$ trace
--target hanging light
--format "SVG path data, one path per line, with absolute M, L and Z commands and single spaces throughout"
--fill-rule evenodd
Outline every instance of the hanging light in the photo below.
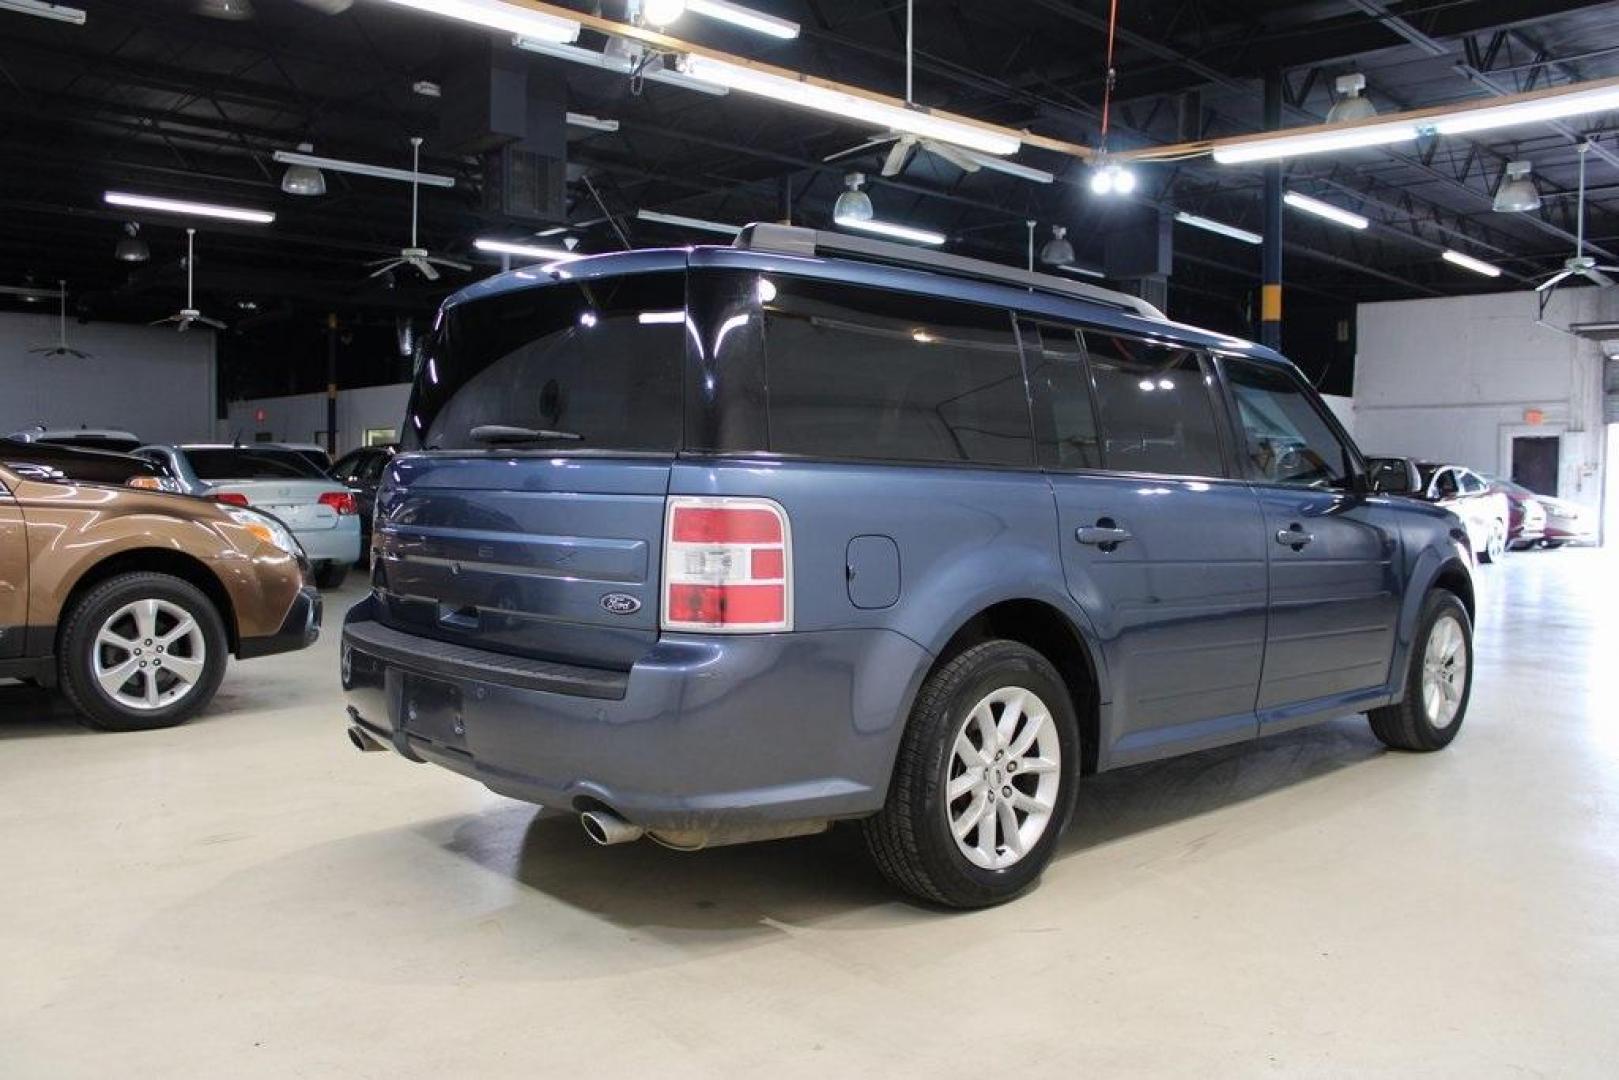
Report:
M 1330 109 L 1324 121 L 1328 124 L 1343 123 L 1370 119 L 1378 115 L 1375 105 L 1363 96 L 1367 81 L 1363 74 L 1356 73 L 1339 77 L 1334 85 L 1340 96 Z
M 1040 253 L 1041 262 L 1057 266 L 1066 266 L 1075 260 L 1075 252 L 1071 242 L 1066 239 L 1067 230 L 1065 226 L 1056 225 L 1052 226 L 1052 238 L 1045 244 Z
M 287 194 L 304 197 L 317 197 L 326 195 L 326 184 L 324 176 L 320 169 L 308 164 L 292 164 L 286 170 L 281 181 L 281 190 Z M 304 143 L 298 146 L 298 153 L 309 154 L 314 150 L 312 144 Z
M 197 0 L 193 5 L 193 10 L 197 15 L 229 21 L 240 21 L 252 19 L 255 13 L 251 0 Z
M 134 263 L 146 262 L 151 258 L 148 244 L 139 237 L 139 224 L 131 222 L 124 225 L 126 236 L 120 239 L 115 248 L 115 258 L 119 261 Z
M 1093 193 L 1101 196 L 1114 195 L 1127 196 L 1136 189 L 1137 179 L 1132 171 L 1117 163 L 1105 163 L 1093 170 L 1090 179 L 1090 188 Z
M 678 20 L 686 10 L 685 0 L 645 0 L 642 6 L 642 14 L 644 19 L 656 26 L 662 27 L 667 26 Z
M 1494 197 L 1493 208 L 1495 212 L 1506 213 L 1535 211 L 1541 208 L 1541 198 L 1531 177 L 1532 163 L 1527 161 L 1509 161 L 1505 168 L 1505 174 Z
M 870 196 L 861 189 L 866 179 L 865 174 L 858 172 L 851 172 L 845 176 L 846 191 L 840 194 L 834 206 L 834 218 L 840 221 L 871 221 L 874 216 L 874 208 Z

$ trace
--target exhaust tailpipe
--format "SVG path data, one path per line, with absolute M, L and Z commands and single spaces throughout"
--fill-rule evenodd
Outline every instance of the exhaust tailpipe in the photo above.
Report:
M 352 725 L 346 730 L 349 740 L 356 749 L 362 752 L 376 752 L 385 751 L 387 747 L 358 725 Z
M 600 845 L 607 846 L 635 841 L 643 836 L 644 830 L 640 827 L 629 822 L 609 810 L 591 810 L 581 814 L 581 823 L 588 836 Z

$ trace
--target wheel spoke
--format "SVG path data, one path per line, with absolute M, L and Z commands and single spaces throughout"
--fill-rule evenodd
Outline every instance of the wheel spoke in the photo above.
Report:
M 973 712 L 973 718 L 979 729 L 981 740 L 980 752 L 983 760 L 987 762 L 993 759 L 994 753 L 1000 743 L 998 730 L 992 711 L 986 702 Z
M 1058 771 L 1059 766 L 1056 761 L 1042 757 L 1040 758 L 1023 758 L 1018 761 L 1018 773 L 1023 774 L 1040 774 Z
M 1042 801 L 1019 790 L 1014 788 L 1014 793 L 1010 799 L 1010 804 L 1013 808 L 1022 810 L 1030 814 L 1045 814 L 1050 812 L 1052 808 L 1051 804 Z
M 954 749 L 955 756 L 969 767 L 987 765 L 991 757 L 972 744 L 963 731 L 957 738 Z
M 1042 712 L 1031 712 L 1027 717 L 1027 721 L 1022 731 L 1008 750 L 1008 756 L 1012 758 L 1020 758 L 1026 755 L 1039 737 L 1049 719 L 1049 715 Z
M 990 803 L 985 793 L 979 793 L 974 800 L 953 823 L 952 828 L 958 840 L 963 840 L 982 819 Z
M 997 837 L 996 839 L 998 814 L 994 808 L 988 806 L 986 800 L 986 811 L 982 813 L 978 823 L 977 840 L 977 850 L 986 865 L 994 865 L 998 852 Z
M 139 661 L 132 656 L 130 658 L 110 668 L 104 669 L 97 668 L 96 677 L 103 689 L 110 695 L 116 695 L 120 689 L 139 668 Z
M 156 708 L 160 702 L 160 697 L 155 670 L 148 668 L 141 671 L 145 681 L 145 688 L 144 699 L 147 706 Z
M 159 604 L 156 599 L 146 599 L 135 603 L 132 607 L 138 635 L 143 640 L 155 639 Z
M 1001 833 L 1006 846 L 1014 856 L 1021 856 L 1025 851 L 1022 837 L 1014 809 L 1010 802 L 998 802 L 998 816 Z
M 1005 747 L 1009 745 L 1016 730 L 1020 719 L 1024 716 L 1027 694 L 1021 690 L 1004 703 L 1000 720 L 997 729 L 997 741 L 1000 746 Z
M 197 683 L 201 677 L 204 667 L 203 661 L 189 657 L 170 655 L 163 660 L 163 668 L 169 670 L 184 683 L 191 684 Z
M 130 652 L 136 643 L 113 630 L 110 625 L 103 628 L 96 637 L 96 643 L 97 647 L 106 646 L 118 649 L 126 653 Z
M 166 634 L 156 640 L 157 642 L 167 648 L 177 641 L 189 635 L 197 629 L 197 623 L 187 614 L 177 625 Z
M 947 790 L 947 800 L 952 802 L 982 785 L 982 770 L 970 767 L 949 783 Z

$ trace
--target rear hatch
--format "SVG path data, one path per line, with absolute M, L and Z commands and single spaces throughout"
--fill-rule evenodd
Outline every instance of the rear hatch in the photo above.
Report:
M 347 489 L 329 480 L 284 480 L 224 481 L 212 485 L 209 493 L 213 496 L 241 495 L 253 508 L 270 512 L 295 532 L 319 531 L 335 528 L 341 518 L 335 506 L 320 502 L 321 496 L 345 494 Z
M 682 431 L 681 384 L 685 338 L 683 253 L 650 253 L 638 260 L 618 257 L 614 274 L 592 274 L 588 264 L 573 264 L 566 279 L 534 272 L 483 285 L 448 306 L 425 353 L 404 426 L 404 452 L 389 465 L 377 496 L 375 584 L 380 591 L 382 620 L 398 630 L 477 648 L 602 668 L 628 669 L 658 635 L 658 586 L 665 494 Z

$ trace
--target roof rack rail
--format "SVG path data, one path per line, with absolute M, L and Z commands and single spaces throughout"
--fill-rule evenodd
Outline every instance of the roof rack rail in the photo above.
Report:
M 811 257 L 820 254 L 842 255 L 870 261 L 938 271 L 951 275 L 1001 283 L 1108 305 L 1149 319 L 1167 321 L 1165 314 L 1146 301 L 1128 294 L 1025 269 L 947 253 L 922 250 L 902 244 L 777 223 L 754 223 L 744 226 L 734 242 L 735 249 L 797 255 Z

